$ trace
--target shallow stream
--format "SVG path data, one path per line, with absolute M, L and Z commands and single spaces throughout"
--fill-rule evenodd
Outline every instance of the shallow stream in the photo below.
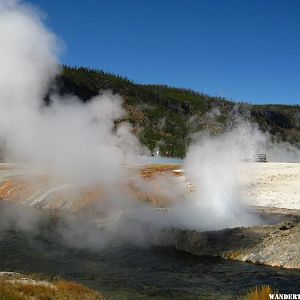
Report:
M 50 276 L 58 276 L 81 283 L 99 291 L 113 299 L 222 299 L 236 299 L 238 295 L 244 294 L 250 288 L 258 285 L 269 284 L 281 292 L 299 292 L 300 282 L 300 272 L 255 265 L 247 263 L 227 261 L 222 259 L 203 257 L 198 257 L 169 249 L 157 248 L 139 248 L 131 246 L 112 245 L 107 248 L 95 251 L 76 249 L 66 246 L 59 237 L 56 226 L 56 222 L 49 220 L 42 225 L 39 231 L 34 234 L 16 230 L 0 228 L 0 271 L 10 271 L 44 273 Z

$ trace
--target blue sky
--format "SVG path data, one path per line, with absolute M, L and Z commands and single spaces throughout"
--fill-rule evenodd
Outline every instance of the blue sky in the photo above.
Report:
M 28 2 L 38 7 L 47 15 L 46 23 L 64 42 L 66 46 L 61 59 L 63 63 L 73 66 L 85 66 L 100 69 L 125 76 L 139 83 L 161 83 L 173 86 L 190 88 L 212 95 L 224 96 L 230 99 L 257 103 L 300 104 L 300 1 L 295 0 L 122 0 L 32 0 Z

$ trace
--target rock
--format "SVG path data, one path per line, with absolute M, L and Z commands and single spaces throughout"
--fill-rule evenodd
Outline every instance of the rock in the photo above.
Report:
M 178 250 L 187 252 L 195 255 L 204 256 L 208 255 L 228 259 L 251 262 L 252 263 L 287 268 L 300 269 L 300 220 L 299 216 L 290 216 L 286 215 L 282 216 L 288 218 L 288 221 L 284 221 L 278 224 L 260 226 L 232 228 L 215 231 L 199 232 L 200 231 L 174 229 L 162 231 L 159 235 L 155 237 L 155 243 L 159 245 L 174 248 Z
M 286 230 L 291 229 L 294 225 L 294 223 L 290 222 L 284 222 L 278 225 L 280 226 L 278 228 L 281 230 Z
M 6 278 L 4 279 L 11 278 L 16 278 L 21 276 L 21 274 L 16 272 L 0 272 L 0 278 Z
M 24 275 L 20 273 L 14 272 L 0 272 L 0 279 L 5 280 L 3 281 L 8 282 L 15 285 L 27 285 L 44 286 L 56 289 L 56 287 L 51 283 L 47 281 L 43 280 L 38 280 L 27 277 L 24 277 Z

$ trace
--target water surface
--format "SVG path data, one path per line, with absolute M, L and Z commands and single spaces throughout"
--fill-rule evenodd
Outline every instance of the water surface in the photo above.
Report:
M 184 161 L 183 159 L 179 158 L 168 157 L 154 156 L 141 156 L 139 159 L 140 163 L 143 164 L 160 164 L 164 165 L 165 164 L 178 165 L 182 165 Z
M 300 272 L 261 266 L 251 264 L 204 257 L 198 257 L 173 250 L 160 248 L 139 248 L 127 245 L 112 245 L 105 249 L 94 251 L 70 248 L 61 241 L 57 232 L 55 222 L 49 220 L 35 234 L 0 228 L 0 270 L 11 271 L 44 273 L 53 276 L 60 276 L 83 284 L 100 291 L 114 299 L 198 299 L 236 299 L 237 295 L 244 293 L 250 288 L 257 285 L 268 284 L 285 293 L 299 292 Z

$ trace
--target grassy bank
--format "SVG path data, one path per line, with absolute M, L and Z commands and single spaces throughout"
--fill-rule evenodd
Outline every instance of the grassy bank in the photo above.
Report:
M 35 299 L 44 300 L 105 300 L 108 299 L 99 293 L 77 283 L 63 280 L 43 280 L 33 275 L 24 275 L 17 273 L 3 273 L 0 277 L 0 300 L 31 300 Z

